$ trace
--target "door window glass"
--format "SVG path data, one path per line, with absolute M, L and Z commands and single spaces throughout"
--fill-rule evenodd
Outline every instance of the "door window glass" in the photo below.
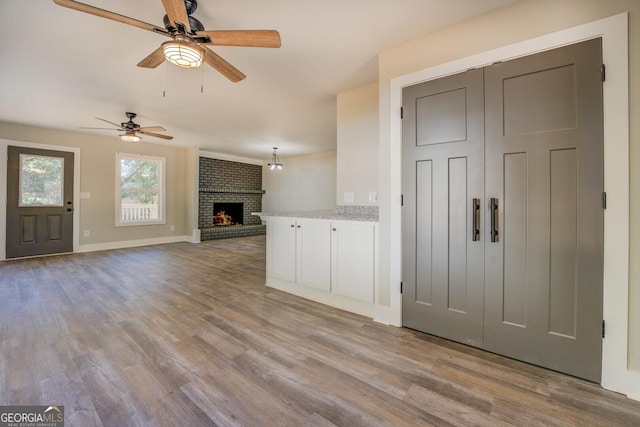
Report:
M 63 175 L 64 167 L 64 158 L 58 157 L 41 156 L 28 154 L 20 154 L 20 185 L 19 206 L 23 207 L 36 206 L 63 206 L 63 189 L 64 179 Z

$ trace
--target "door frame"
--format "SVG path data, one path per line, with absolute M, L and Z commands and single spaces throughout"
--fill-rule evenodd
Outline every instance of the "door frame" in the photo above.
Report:
M 537 53 L 551 49 L 599 37 L 603 39 L 603 61 L 607 66 L 607 74 L 603 89 L 604 125 L 604 182 L 609 201 L 604 218 L 604 245 L 603 316 L 607 325 L 607 337 L 603 341 L 601 385 L 605 388 L 626 394 L 633 399 L 640 400 L 640 372 L 628 370 L 629 237 L 629 164 L 628 25 L 628 12 L 617 15 L 446 63 L 391 79 L 389 97 L 390 129 L 388 146 L 381 136 L 381 158 L 387 158 L 390 182 L 388 200 L 400 200 L 402 192 L 402 123 L 398 113 L 402 105 L 402 89 L 407 86 L 443 77 L 473 68 Z M 381 212 L 381 226 L 387 227 L 390 233 L 389 250 L 389 284 L 401 283 L 402 269 L 401 207 L 399 203 L 389 203 L 387 215 Z M 376 313 L 376 318 L 401 327 L 402 315 L 402 296 L 396 286 L 391 287 L 389 312 Z
M 79 246 L 80 216 L 80 159 L 81 149 L 77 147 L 72 147 L 46 144 L 0 139 L 0 202 L 0 237 L 0 261 L 6 260 L 6 222 L 7 176 L 8 146 L 13 146 L 29 148 L 70 152 L 74 153 L 74 161 L 73 204 L 74 208 L 73 225 L 73 252 L 77 252 Z

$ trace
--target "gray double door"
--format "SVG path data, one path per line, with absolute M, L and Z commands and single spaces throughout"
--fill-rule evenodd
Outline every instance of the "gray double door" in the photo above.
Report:
M 602 334 L 603 200 L 602 52 L 600 38 L 542 53 L 496 64 L 403 89 L 403 325 L 412 328 L 594 381 L 600 381 Z

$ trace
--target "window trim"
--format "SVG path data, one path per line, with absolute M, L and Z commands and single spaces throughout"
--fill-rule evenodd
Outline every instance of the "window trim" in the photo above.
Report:
M 159 225 L 166 224 L 166 158 L 153 156 L 129 153 L 116 152 L 115 171 L 115 227 L 154 225 Z M 121 221 L 121 211 L 122 207 L 121 198 L 121 162 L 123 159 L 130 160 L 138 160 L 160 162 L 160 182 L 158 206 L 159 219 L 155 220 L 125 221 Z

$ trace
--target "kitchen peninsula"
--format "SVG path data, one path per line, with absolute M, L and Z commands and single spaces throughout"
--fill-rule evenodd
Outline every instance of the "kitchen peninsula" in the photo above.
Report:
M 267 225 L 266 260 L 266 285 L 287 292 L 325 304 L 374 318 L 374 308 L 377 285 L 378 218 L 377 207 L 338 206 L 335 211 L 316 211 L 265 213 L 256 213 Z

